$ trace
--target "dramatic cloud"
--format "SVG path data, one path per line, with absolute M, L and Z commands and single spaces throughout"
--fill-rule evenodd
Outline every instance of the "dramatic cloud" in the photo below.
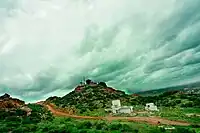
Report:
M 72 90 L 75 85 L 79 83 L 83 76 L 94 79 L 96 81 L 104 81 L 116 88 L 130 92 L 142 90 L 159 88 L 199 81 L 200 79 L 200 43 L 200 0 L 194 0 L 113 0 L 15 0 L 0 0 L 0 93 L 6 92 L 24 99 L 27 101 L 32 101 L 46 98 L 53 95 L 62 96 Z

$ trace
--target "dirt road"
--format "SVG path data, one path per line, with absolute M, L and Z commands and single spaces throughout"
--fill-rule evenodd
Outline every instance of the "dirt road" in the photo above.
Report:
M 98 117 L 84 116 L 73 115 L 62 112 L 57 110 L 53 107 L 50 105 L 46 105 L 47 108 L 56 116 L 61 116 L 73 118 L 82 119 L 89 119 L 100 120 L 104 120 L 104 118 L 102 117 Z
M 60 116 L 73 118 L 80 119 L 85 119 L 102 120 L 106 120 L 110 121 L 115 120 L 132 121 L 139 122 L 144 122 L 155 125 L 162 124 L 169 125 L 173 125 L 188 126 L 191 124 L 183 121 L 174 121 L 158 117 L 115 117 L 111 116 L 103 117 L 97 117 L 85 116 L 71 115 L 60 111 L 54 108 L 52 105 L 48 104 L 46 105 L 45 106 L 56 116 Z

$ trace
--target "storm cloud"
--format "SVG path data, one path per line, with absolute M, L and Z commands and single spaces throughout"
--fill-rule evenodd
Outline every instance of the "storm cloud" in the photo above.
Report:
M 129 92 L 133 92 L 143 90 L 156 89 L 171 86 L 200 81 L 200 9 L 200 0 L 194 0 L 117 0 L 36 0 L 32 1 L 24 0 L 0 0 L 0 94 L 6 92 L 23 99 L 29 101 L 41 100 L 54 95 L 60 96 L 64 95 L 70 91 L 81 81 L 84 76 L 92 79 L 96 81 L 105 81 L 109 85 L 115 88 Z

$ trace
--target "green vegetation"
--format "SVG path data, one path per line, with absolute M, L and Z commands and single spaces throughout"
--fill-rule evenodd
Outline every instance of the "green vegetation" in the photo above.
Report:
M 199 108 L 200 106 L 200 94 L 187 94 L 181 93 L 178 91 L 169 91 L 171 92 L 166 92 L 157 96 L 140 97 L 139 97 L 135 100 L 140 101 L 141 104 L 145 105 L 147 103 L 151 102 L 155 103 L 159 106 L 170 107 L 180 107 L 184 108 L 193 107 Z
M 177 108 L 161 107 L 159 112 L 157 112 L 153 115 L 155 115 L 166 118 L 172 120 L 181 120 L 189 122 L 195 124 L 200 124 L 200 117 L 193 116 L 189 117 L 188 117 L 184 111 L 188 109 L 183 108 L 185 109 L 183 109 L 178 107 Z M 192 111 L 192 107 L 190 110 L 191 111 Z M 196 110 L 196 108 L 193 109 L 194 110 Z
M 191 107 L 196 108 L 200 108 L 200 94 L 188 94 L 182 93 L 178 91 L 171 91 L 163 93 L 159 95 L 143 97 L 144 96 L 134 96 L 126 94 L 123 91 L 115 90 L 107 86 L 104 82 L 101 82 L 96 86 L 85 85 L 81 91 L 82 92 L 79 92 L 73 91 L 63 97 L 51 97 L 47 99 L 47 102 L 49 102 L 53 103 L 57 106 L 62 108 L 67 107 L 72 107 L 76 109 L 82 114 L 85 112 L 103 108 L 109 108 L 111 105 L 111 101 L 116 99 L 120 99 L 122 104 L 125 105 L 132 105 L 143 106 L 147 103 L 153 102 L 154 103 L 158 106 L 169 107 L 176 107 L 187 108 Z M 91 83 L 90 79 L 88 82 Z
M 120 99 L 122 104 L 122 105 L 133 106 L 134 106 L 134 111 L 144 111 L 144 107 L 146 103 L 154 102 L 159 108 L 161 112 L 154 114 L 137 114 L 140 116 L 147 116 L 154 115 L 166 118 L 173 120 L 183 120 L 194 123 L 194 124 L 199 123 L 200 119 L 199 117 L 195 117 L 195 115 L 190 117 L 187 116 L 187 113 L 193 113 L 200 114 L 200 108 L 199 110 L 200 104 L 200 94 L 188 94 L 182 93 L 178 91 L 171 91 L 163 93 L 159 95 L 143 97 L 144 96 L 134 96 L 126 94 L 124 92 L 112 89 L 112 88 L 107 87 L 107 85 L 103 82 L 101 82 L 96 86 L 85 85 L 84 89 L 80 92 L 73 91 L 63 97 L 51 97 L 47 99 L 47 103 L 48 102 L 54 103 L 58 108 L 71 108 L 75 110 L 76 114 L 80 115 L 93 116 L 104 116 L 109 114 L 104 111 L 104 109 L 112 107 L 111 106 L 111 101 L 116 99 Z
M 184 108 L 181 110 L 185 113 L 199 113 L 200 115 L 200 108 L 195 108 L 189 107 L 191 108 Z
M 70 107 L 71 108 L 75 108 L 77 113 L 81 115 L 86 114 L 95 114 L 95 117 L 99 110 L 100 109 L 110 108 L 111 104 L 111 101 L 115 99 L 120 99 L 122 102 L 126 100 L 126 96 L 127 97 L 129 96 L 122 91 L 116 90 L 109 88 L 107 88 L 105 83 L 104 82 L 100 82 L 99 85 L 95 86 L 85 85 L 84 89 L 80 92 L 73 91 L 63 97 L 51 97 L 47 99 L 47 103 L 48 102 L 54 103 L 57 107 L 62 108 L 66 108 Z M 101 113 L 99 114 L 103 115 L 105 114 Z
M 107 86 L 105 82 L 100 82 L 97 84 L 106 88 Z
M 143 97 L 144 96 L 130 95 L 126 94 L 122 91 L 116 90 L 107 86 L 103 81 L 98 84 L 92 84 L 90 80 L 88 80 L 86 85 L 82 86 L 83 88 L 76 89 L 79 91 L 73 91 L 63 97 L 51 97 L 46 100 L 47 104 L 49 102 L 55 104 L 57 108 L 74 113 L 78 115 L 93 116 L 104 116 L 108 115 L 104 109 L 111 107 L 111 101 L 116 99 L 120 99 L 122 105 L 133 105 L 135 113 L 129 115 L 125 114 L 117 114 L 116 116 L 152 116 L 157 116 L 165 118 L 172 120 L 183 120 L 192 123 L 192 126 L 184 127 L 176 126 L 174 130 L 167 130 L 163 127 L 154 126 L 146 124 L 130 122 L 114 121 L 92 120 L 81 120 L 68 118 L 54 117 L 52 115 L 47 109 L 40 105 L 34 104 L 29 104 L 25 106 L 32 110 L 31 114 L 27 114 L 26 110 L 20 109 L 21 105 L 18 107 L 13 106 L 7 110 L 7 108 L 0 110 L 0 133 L 6 133 L 12 131 L 12 133 L 80 133 L 200 133 L 200 117 L 198 116 L 200 113 L 200 94 L 189 94 L 181 93 L 178 91 L 172 91 L 163 93 L 159 95 Z M 158 112 L 145 113 L 144 108 L 145 104 L 152 102 L 159 106 L 158 107 L 160 111 Z M 4 102 L 1 107 L 10 107 L 9 102 Z M 140 111 L 140 113 L 136 112 Z
M 145 105 L 145 103 L 153 102 L 154 103 L 158 106 L 160 111 L 155 114 L 155 115 L 169 119 L 174 120 L 181 120 L 190 122 L 194 124 L 200 124 L 200 117 L 195 114 L 200 115 L 200 94 L 189 94 L 181 93 L 178 91 L 169 91 L 171 92 L 166 92 L 158 96 L 139 97 L 135 98 L 137 99 L 134 99 L 140 101 L 141 104 Z M 193 115 L 189 116 L 187 115 L 191 113 L 195 115 Z
M 0 128 L 1 133 L 6 133 L 10 131 L 14 133 L 65 133 L 170 133 L 170 131 L 163 128 L 160 128 L 156 126 L 146 125 L 148 124 L 134 123 L 127 122 L 113 121 L 111 122 L 99 120 L 79 120 L 68 118 L 63 118 L 57 117 L 50 121 L 49 120 L 41 121 L 42 122 L 31 124 L 33 123 L 27 124 L 20 124 L 20 122 L 16 123 L 18 122 L 13 123 L 13 121 L 6 125 L 1 125 Z M 186 128 L 187 127 L 176 127 L 176 129 L 171 131 L 173 132 L 171 133 L 195 133 L 194 129 L 190 127 Z M 15 128 L 11 127 L 15 126 Z M 17 123 L 18 125 L 15 124 Z
M 0 113 L 0 132 L 2 133 L 6 133 L 10 131 L 17 132 L 15 133 L 28 132 L 34 130 L 36 127 L 37 123 L 44 121 L 46 122 L 47 121 L 53 120 L 53 117 L 51 113 L 46 109 L 40 105 L 32 104 L 28 104 L 28 106 L 32 111 L 30 115 L 27 115 L 27 112 L 23 110 L 19 109 L 5 110 L 1 110 Z
M 28 104 L 28 107 L 32 109 L 32 111 L 30 115 L 28 116 L 30 120 L 37 123 L 38 122 L 48 120 L 53 120 L 53 117 L 50 111 L 49 111 L 41 105 L 33 104 Z
M 55 104 L 59 108 L 71 108 L 75 110 L 76 114 L 80 115 L 89 116 L 104 116 L 108 115 L 104 109 L 111 107 L 111 101 L 116 99 L 120 99 L 122 105 L 133 106 L 136 113 L 131 115 L 121 114 L 115 116 L 146 116 L 144 117 L 153 116 L 157 116 L 165 118 L 172 120 L 180 120 L 189 122 L 195 125 L 199 125 L 200 121 L 200 117 L 195 115 L 195 114 L 200 115 L 200 94 L 192 94 L 184 93 L 180 91 L 168 91 L 163 93 L 159 95 L 149 96 L 143 97 L 145 96 L 129 95 L 124 93 L 123 91 L 115 90 L 107 86 L 104 82 L 101 82 L 96 86 L 85 85 L 83 89 L 79 92 L 73 91 L 63 97 L 51 97 L 47 99 L 47 101 Z M 160 110 L 159 112 L 149 113 L 137 113 L 138 111 L 145 112 L 144 107 L 146 103 L 151 103 L 151 102 L 156 104 Z M 189 116 L 188 113 L 195 113 L 194 115 Z M 90 82 L 88 80 L 88 85 Z
M 107 114 L 104 109 L 95 109 L 91 111 L 88 109 L 84 112 L 82 114 L 81 112 L 77 112 L 77 114 L 84 116 L 106 116 Z

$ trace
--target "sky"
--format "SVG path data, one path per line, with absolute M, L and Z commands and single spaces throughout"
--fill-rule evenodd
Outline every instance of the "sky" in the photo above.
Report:
M 76 85 L 85 77 L 97 81 L 104 81 L 110 86 L 130 93 L 152 89 L 156 89 L 190 83 L 200 81 L 200 9 L 200 0 L 113 0 L 13 0 L 0 0 L 0 94 L 7 93 L 29 102 L 46 99 L 50 96 L 62 96 L 73 90 Z

